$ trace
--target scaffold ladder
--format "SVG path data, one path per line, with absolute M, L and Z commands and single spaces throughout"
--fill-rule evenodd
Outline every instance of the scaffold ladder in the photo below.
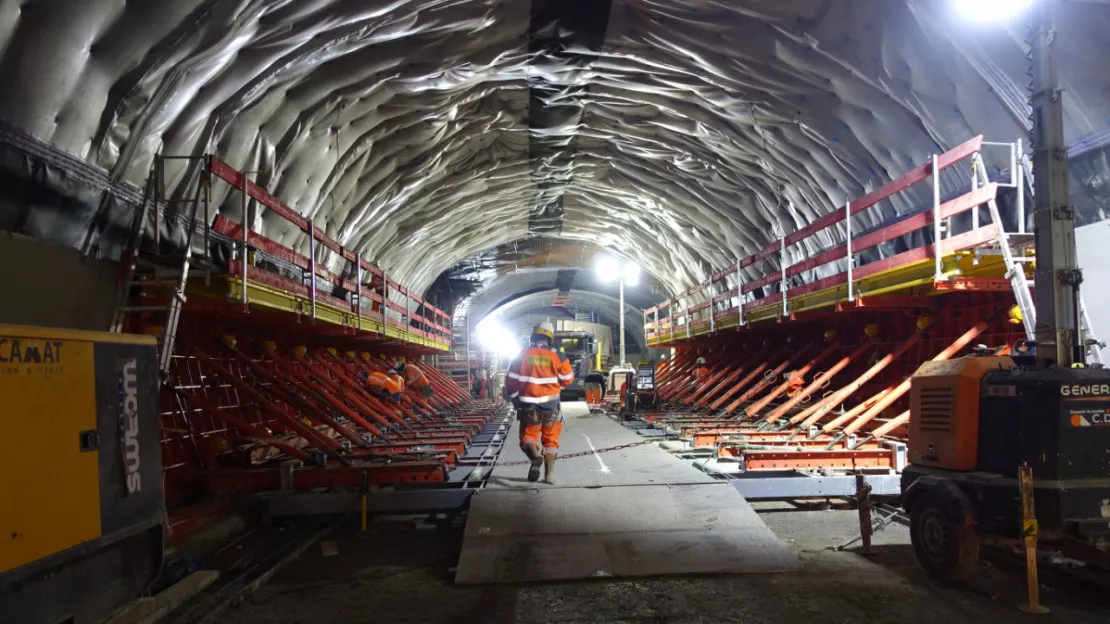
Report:
M 1010 282 L 1019 308 L 1022 314 L 1022 323 L 1029 340 L 1034 340 L 1037 315 L 1032 285 L 1026 275 L 1025 264 L 1035 259 L 1024 254 L 1024 250 L 1035 243 L 1032 233 L 1026 232 L 1025 192 L 1034 193 L 1032 165 L 1023 153 L 1022 141 L 1014 143 L 989 145 L 1008 146 L 1011 151 L 1011 183 L 999 185 L 1014 188 L 1016 193 L 1017 219 L 1018 232 L 1006 232 L 1000 214 L 996 199 L 990 199 L 988 206 L 992 220 L 998 225 L 999 247 L 1007 269 L 1006 277 Z M 1103 365 L 1100 349 L 1106 346 L 1096 338 L 1085 304 L 1080 296 L 1080 329 L 1088 352 L 1087 359 L 1089 363 Z M 974 175 L 973 184 L 980 186 L 989 183 L 981 154 L 974 154 L 972 161 Z
M 117 291 L 119 298 L 112 327 L 113 332 L 133 331 L 143 325 L 159 337 L 159 369 L 164 377 L 169 374 L 180 316 L 186 300 L 186 287 L 194 262 L 194 248 L 198 218 L 203 208 L 205 234 L 201 253 L 204 278 L 210 278 L 211 266 L 209 261 L 210 241 L 208 234 L 210 195 L 210 178 L 206 170 L 199 173 L 200 180 L 190 198 L 179 200 L 168 200 L 165 193 L 165 164 L 168 159 L 197 160 L 193 157 L 170 157 L 157 155 L 146 182 L 142 204 L 137 207 L 131 224 L 128 244 L 121 256 Z M 173 203 L 185 203 L 185 241 L 182 250 L 162 256 L 161 224 L 163 207 Z M 150 253 L 144 253 L 144 226 L 153 216 L 153 233 L 149 245 Z M 149 305 L 143 300 L 154 300 Z

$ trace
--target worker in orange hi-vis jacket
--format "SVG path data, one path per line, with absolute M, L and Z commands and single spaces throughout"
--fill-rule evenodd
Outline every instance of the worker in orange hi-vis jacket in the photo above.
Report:
M 710 376 L 710 371 L 706 364 L 706 359 L 703 357 L 698 357 L 696 361 L 695 379 L 694 386 L 699 389 L 706 383 L 707 383 Z
M 395 378 L 380 372 L 373 372 L 367 373 L 361 370 L 360 374 L 364 380 L 367 387 L 372 393 L 387 400 L 391 404 L 395 406 L 400 403 L 403 390 L 403 383 L 398 376 Z M 394 427 L 399 429 L 399 425 L 395 424 Z
M 426 399 L 432 396 L 434 393 L 432 386 L 422 371 L 417 367 L 399 360 L 394 363 L 393 368 L 404 380 L 406 386 L 418 392 Z
M 541 464 L 544 469 L 545 483 L 553 484 L 556 458 L 563 426 L 559 398 L 561 389 L 571 384 L 574 377 L 569 361 L 562 359 L 554 350 L 554 329 L 550 322 L 542 322 L 534 328 L 529 347 L 511 362 L 507 371 L 504 388 L 505 398 L 512 401 L 520 421 L 519 437 L 521 448 L 531 461 L 528 476 L 530 483 L 539 480 Z

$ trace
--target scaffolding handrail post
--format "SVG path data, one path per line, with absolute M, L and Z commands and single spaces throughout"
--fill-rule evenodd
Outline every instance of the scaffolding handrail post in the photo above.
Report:
M 854 263 L 852 247 L 853 236 L 851 218 L 851 203 L 850 201 L 845 204 L 845 219 L 847 235 L 846 240 L 847 279 L 848 293 L 848 301 L 852 303 L 855 299 L 853 280 L 853 267 Z
M 934 259 L 935 266 L 934 281 L 944 281 L 942 262 L 943 253 L 942 246 L 942 232 L 941 213 L 940 209 L 941 201 L 939 158 L 937 154 L 933 154 L 931 158 L 932 166 L 931 171 L 933 186 L 933 209 Z
M 1023 138 L 1018 138 L 1015 144 L 1016 164 L 1013 174 L 1017 193 L 1016 198 L 1016 204 L 1018 224 L 1018 234 L 1026 234 L 1025 180 L 1025 166 L 1024 143 Z
M 781 275 L 780 288 L 782 296 L 782 314 L 785 318 L 788 314 L 787 276 L 786 275 L 787 264 L 786 255 L 786 238 L 784 229 L 784 235 L 781 239 L 780 252 L 780 271 Z
M 388 338 L 388 298 L 389 294 L 388 279 L 388 273 L 383 269 L 382 274 L 382 335 Z
M 243 172 L 241 176 L 242 206 L 242 231 L 241 280 L 241 306 L 244 313 L 249 312 L 248 289 L 248 268 L 249 246 L 249 236 L 251 228 L 249 187 L 250 183 L 247 172 Z
M 741 260 L 737 259 L 736 265 L 737 285 L 737 310 L 738 316 L 737 327 L 738 329 L 744 326 L 743 301 L 744 297 L 743 286 L 743 280 L 741 264 Z
M 352 303 L 355 309 L 357 321 L 357 329 L 362 330 L 362 316 L 361 312 L 362 308 L 361 301 L 363 274 L 362 275 L 361 257 L 356 254 L 355 259 L 355 291 L 352 299 Z
M 316 240 L 314 223 L 310 220 L 308 224 L 309 245 L 308 272 L 307 276 L 310 298 L 310 311 L 312 324 L 315 324 L 316 318 L 317 289 L 316 288 Z

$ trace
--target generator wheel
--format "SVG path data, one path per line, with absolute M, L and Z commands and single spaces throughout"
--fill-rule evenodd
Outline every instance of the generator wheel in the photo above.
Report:
M 972 519 L 967 516 L 959 504 L 951 495 L 941 491 L 924 492 L 912 505 L 910 526 L 911 542 L 920 565 L 933 576 L 944 581 L 954 581 L 963 579 L 970 575 L 979 559 L 980 541 Z

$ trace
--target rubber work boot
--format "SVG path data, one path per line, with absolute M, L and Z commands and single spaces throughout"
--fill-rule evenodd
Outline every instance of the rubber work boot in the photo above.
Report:
M 553 455 L 545 455 L 543 458 L 545 471 L 544 482 L 547 484 L 552 485 L 555 483 L 554 478 L 555 467 L 557 456 Z
M 541 467 L 543 460 L 540 450 L 535 444 L 525 444 L 522 449 L 531 462 L 527 477 L 529 482 L 535 482 L 539 480 Z

